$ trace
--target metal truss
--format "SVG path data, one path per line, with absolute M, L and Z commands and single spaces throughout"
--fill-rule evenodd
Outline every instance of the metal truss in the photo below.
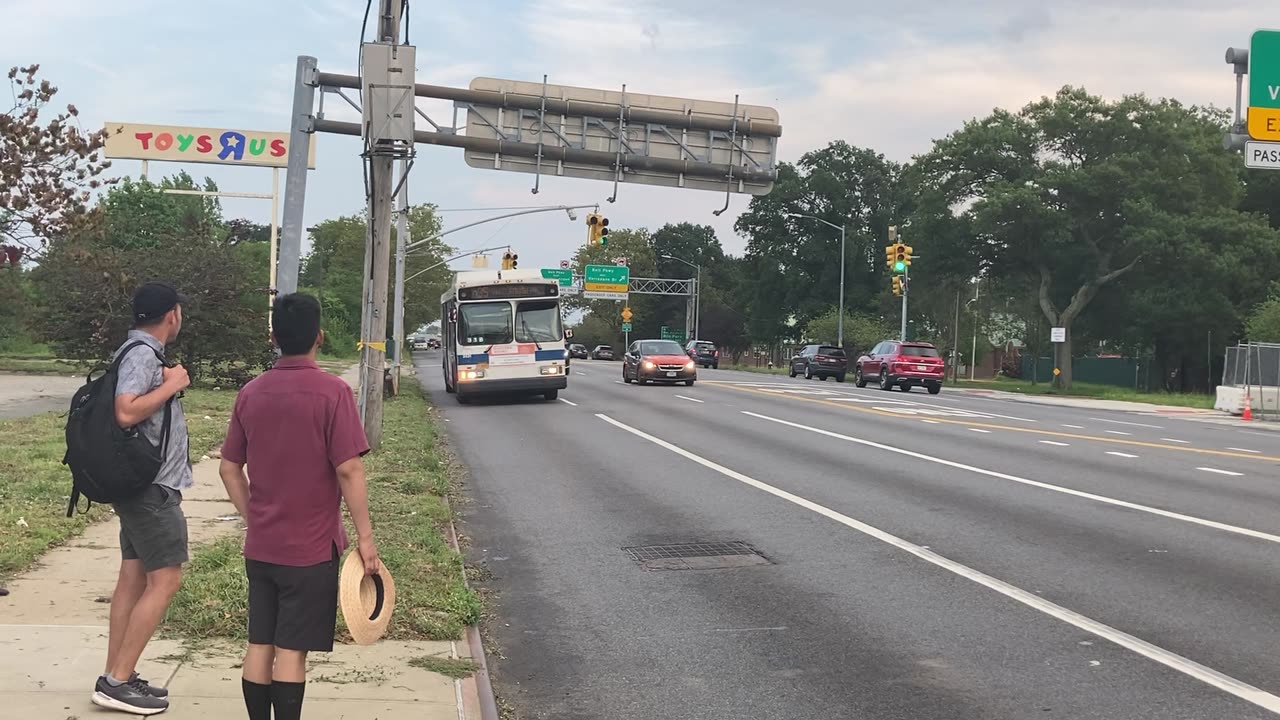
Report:
M 630 293 L 641 294 L 692 296 L 694 283 L 693 279 L 664 279 L 631 277 L 628 289 Z

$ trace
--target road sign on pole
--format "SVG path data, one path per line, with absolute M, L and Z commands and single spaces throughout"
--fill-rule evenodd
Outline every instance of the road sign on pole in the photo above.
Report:
M 662 326 L 660 329 L 660 339 L 666 340 L 670 340 L 682 343 L 685 341 L 685 335 L 683 331 L 666 326 Z
M 571 262 L 568 260 L 561 260 L 559 263 L 559 269 L 571 269 Z
M 493 142 L 494 150 L 466 150 L 465 159 L 470 167 L 684 188 L 763 195 L 771 191 L 776 175 L 777 138 L 781 135 L 778 112 L 774 108 L 738 103 L 701 100 L 480 77 L 471 81 L 469 97 L 480 95 L 493 98 L 492 103 L 456 101 L 456 106 L 467 110 L 466 138 Z M 537 146 L 538 153 L 503 152 L 503 146 Z
M 1246 167 L 1258 169 L 1280 169 L 1280 143 L 1271 142 L 1246 141 L 1245 146 L 1245 151 L 1244 155 Z
M 583 294 L 586 299 L 603 299 L 626 300 L 628 296 L 628 290 L 630 279 L 629 268 L 615 265 L 587 265 L 584 271 Z
M 1280 31 L 1268 30 L 1256 30 L 1251 38 L 1249 57 L 1249 106 L 1247 116 L 1248 135 L 1256 140 L 1280 140 Z
M 621 313 L 621 317 L 624 322 L 629 324 L 633 317 L 633 313 L 629 307 L 624 307 Z
M 629 322 L 623 322 L 622 325 L 622 330 L 624 333 L 628 333 L 632 331 L 632 324 Z
M 1051 327 L 1051 343 L 1062 343 L 1066 342 L 1066 327 Z

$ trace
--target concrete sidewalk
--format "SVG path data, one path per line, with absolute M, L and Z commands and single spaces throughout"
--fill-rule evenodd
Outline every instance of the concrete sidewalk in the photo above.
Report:
M 10 583 L 10 596 L 0 599 L 0 706 L 4 717 L 61 720 L 65 718 L 127 717 L 92 706 L 89 696 L 105 661 L 109 604 L 119 564 L 118 523 L 113 520 L 91 526 L 83 535 L 44 555 L 39 564 Z M 466 642 L 382 642 L 366 647 L 340 645 L 330 654 L 312 654 L 304 716 L 310 720 L 364 719 L 393 720 L 464 720 L 481 717 L 474 678 L 460 681 L 411 666 L 409 661 L 426 656 L 471 657 Z M 171 690 L 171 706 L 165 717 L 187 720 L 221 720 L 245 717 L 240 685 L 241 646 L 229 643 L 185 642 L 167 639 L 151 641 L 138 669 L 142 676 Z M 193 546 L 244 529 L 218 478 L 216 458 L 194 465 L 195 486 L 185 494 L 183 503 Z

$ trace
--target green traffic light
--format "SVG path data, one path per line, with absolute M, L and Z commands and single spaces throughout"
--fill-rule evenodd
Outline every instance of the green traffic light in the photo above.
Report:
M 901 273 L 905 271 L 906 265 L 903 261 L 896 261 L 894 264 L 893 269 L 895 273 Z

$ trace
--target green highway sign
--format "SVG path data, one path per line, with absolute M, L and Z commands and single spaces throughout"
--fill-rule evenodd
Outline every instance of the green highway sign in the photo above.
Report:
M 663 325 L 660 329 L 660 339 L 666 340 L 670 340 L 683 343 L 685 339 L 684 331 L 675 329 Z
M 628 333 L 632 331 L 632 323 L 628 322 L 623 323 L 621 328 L 623 332 Z
M 541 271 L 542 277 L 546 279 L 555 279 L 561 287 L 570 287 L 573 283 L 573 274 L 571 269 L 555 269 L 543 268 Z
M 1280 31 L 1270 30 L 1256 30 L 1251 38 L 1249 57 L 1249 107 L 1247 115 L 1248 134 L 1255 140 L 1280 140 Z
M 630 281 L 630 272 L 628 267 L 613 265 L 587 265 L 584 270 L 583 285 L 583 297 L 590 299 L 607 299 L 626 300 Z

